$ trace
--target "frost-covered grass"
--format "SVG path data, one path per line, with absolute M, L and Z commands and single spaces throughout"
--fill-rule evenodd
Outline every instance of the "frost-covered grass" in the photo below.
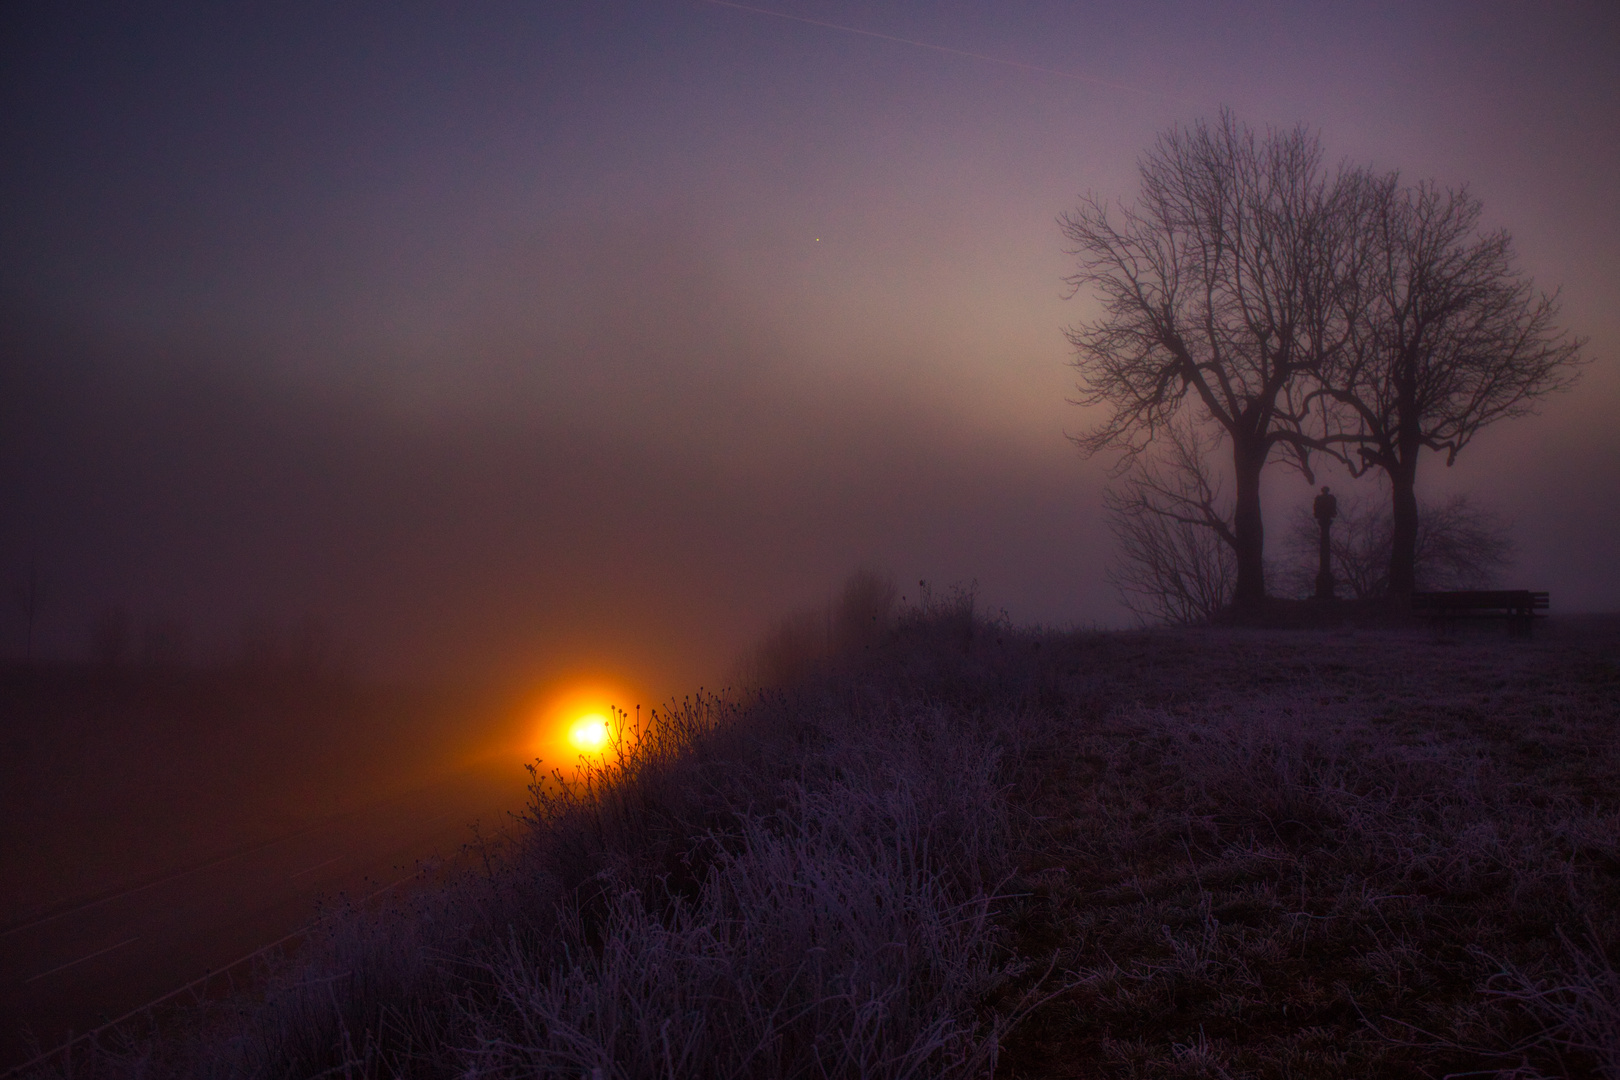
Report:
M 1619 1076 L 1620 953 L 1620 640 L 1567 630 L 1541 643 L 1516 643 L 1485 634 L 1440 642 L 1425 633 L 1169 635 L 1145 640 L 1133 661 L 1120 641 L 1092 650 L 1117 657 L 1111 703 L 1091 722 L 1070 723 L 1022 805 L 1040 820 L 1022 859 L 1028 899 L 1005 915 L 1024 951 L 1055 950 L 1063 990 L 1014 1035 L 1003 1059 L 1012 1074 L 1036 1076 Z
M 1420 631 L 1067 634 L 1016 631 L 949 604 L 903 614 L 885 644 L 785 691 L 743 704 L 701 699 L 661 714 L 611 771 L 537 787 L 528 817 L 507 845 L 388 909 L 339 917 L 250 994 L 167 1022 L 162 1036 L 75 1059 L 75 1076 L 672 1077 L 1616 1076 L 1620 994 L 1620 638 L 1612 626 L 1568 624 L 1529 644 L 1481 633 L 1444 641 Z

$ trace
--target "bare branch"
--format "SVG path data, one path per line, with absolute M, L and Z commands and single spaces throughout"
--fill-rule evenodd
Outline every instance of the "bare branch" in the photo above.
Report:
M 1145 622 L 1193 623 L 1206 621 L 1231 601 L 1236 575 L 1235 542 L 1229 501 L 1211 469 L 1210 454 L 1222 441 L 1219 431 L 1200 430 L 1184 420 L 1165 428 L 1157 457 L 1139 459 L 1120 484 L 1106 488 L 1104 499 L 1119 546 L 1116 561 L 1108 576 L 1128 608 Z

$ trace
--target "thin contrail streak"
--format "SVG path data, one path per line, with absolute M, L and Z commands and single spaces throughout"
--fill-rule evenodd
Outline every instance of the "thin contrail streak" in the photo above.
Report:
M 932 43 L 804 17 L 726 0 L 703 0 L 711 4 L 867 37 L 909 45 L 942 53 L 1021 69 L 1026 71 L 1056 76 L 1129 93 L 1171 100 L 1188 100 L 1177 96 L 1156 92 L 1067 71 L 940 45 Z

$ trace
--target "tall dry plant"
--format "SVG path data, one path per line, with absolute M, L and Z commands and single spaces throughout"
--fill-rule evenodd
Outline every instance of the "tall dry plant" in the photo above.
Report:
M 1221 440 L 1219 432 L 1201 428 L 1183 419 L 1165 425 L 1157 442 L 1159 449 L 1136 456 L 1122 476 L 1104 490 L 1104 502 L 1117 546 L 1115 558 L 1106 575 L 1126 606 L 1142 623 L 1194 624 L 1207 622 L 1233 601 L 1237 568 L 1231 504 L 1211 457 Z

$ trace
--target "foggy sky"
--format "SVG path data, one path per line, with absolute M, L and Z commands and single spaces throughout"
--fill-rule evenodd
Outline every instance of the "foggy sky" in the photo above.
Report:
M 857 564 L 944 584 L 977 579 L 982 601 L 1021 622 L 1124 624 L 1103 574 L 1111 548 L 1099 500 L 1109 461 L 1081 459 L 1065 436 L 1085 429 L 1060 328 L 1087 317 L 1090 299 L 1064 297 L 1066 261 L 1054 219 L 1087 192 L 1134 199 L 1136 161 L 1159 131 L 1231 108 L 1253 126 L 1308 124 L 1335 159 L 1471 187 L 1542 288 L 1563 287 L 1564 319 L 1594 358 L 1578 390 L 1482 435 L 1451 470 L 1425 460 L 1419 493 L 1462 491 L 1513 519 L 1520 555 L 1511 584 L 1551 589 L 1556 610 L 1619 609 L 1620 217 L 1615 196 L 1620 167 L 1620 19 L 1608 5 L 1196 4 L 762 2 L 752 6 L 870 32 L 865 35 L 698 0 L 571 4 L 391 5 L 6 5 L 0 59 L 0 568 L 7 600 L 0 649 L 21 651 L 21 618 L 11 595 L 35 564 L 44 588 L 39 648 L 52 655 L 82 654 L 95 613 L 116 603 L 141 623 L 183 621 L 198 653 L 221 653 L 244 627 L 319 619 L 381 674 L 609 671 L 659 696 L 714 682 L 774 614 L 819 601 Z M 1267 482 L 1269 535 L 1310 489 L 1278 467 Z

